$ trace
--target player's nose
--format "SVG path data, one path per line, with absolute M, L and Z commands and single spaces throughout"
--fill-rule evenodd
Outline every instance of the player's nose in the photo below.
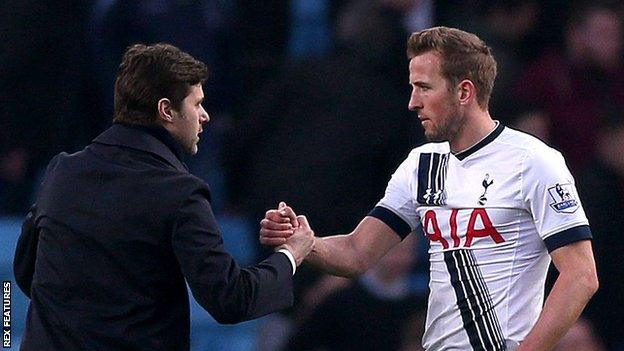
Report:
M 414 91 L 413 91 L 410 97 L 408 104 L 408 109 L 411 111 L 416 111 L 420 109 L 422 109 L 422 101 Z

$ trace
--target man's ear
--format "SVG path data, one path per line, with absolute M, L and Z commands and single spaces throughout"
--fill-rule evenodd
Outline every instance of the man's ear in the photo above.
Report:
M 460 105 L 465 105 L 469 103 L 471 99 L 476 99 L 476 88 L 473 83 L 473 82 L 467 79 L 463 79 L 458 85 L 458 92 L 457 94 Z
M 171 101 L 167 98 L 163 98 L 159 100 L 157 104 L 159 121 L 161 121 L 163 124 L 172 123 L 174 118 L 172 110 Z

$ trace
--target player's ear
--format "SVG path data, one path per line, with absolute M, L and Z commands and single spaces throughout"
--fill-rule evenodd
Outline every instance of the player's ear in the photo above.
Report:
M 158 113 L 158 117 L 161 122 L 168 123 L 172 123 L 173 121 L 172 105 L 170 100 L 167 98 L 163 98 L 158 101 L 157 105 Z
M 473 82 L 468 79 L 463 79 L 465 80 L 460 81 L 458 85 L 457 95 L 460 105 L 465 105 L 469 103 L 471 99 L 476 98 L 476 88 L 473 83 Z

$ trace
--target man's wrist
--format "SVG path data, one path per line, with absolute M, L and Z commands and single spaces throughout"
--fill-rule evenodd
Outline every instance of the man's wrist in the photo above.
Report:
M 296 261 L 293 255 L 288 249 L 284 248 L 278 250 L 275 252 L 283 253 L 287 257 L 291 264 L 292 268 L 292 275 L 294 275 L 296 271 L 297 265 L 296 266 Z

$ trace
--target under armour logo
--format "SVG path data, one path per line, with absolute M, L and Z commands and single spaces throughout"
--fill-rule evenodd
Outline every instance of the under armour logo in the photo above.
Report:
M 439 190 L 434 191 L 430 188 L 428 188 L 423 196 L 427 204 L 437 204 L 439 201 L 443 191 Z
M 493 179 L 491 180 L 489 180 L 489 174 L 486 174 L 484 179 L 482 182 L 482 186 L 484 187 L 484 191 L 482 195 L 479 197 L 478 204 L 482 206 L 487 202 L 487 198 L 486 195 L 488 187 L 493 184 Z

